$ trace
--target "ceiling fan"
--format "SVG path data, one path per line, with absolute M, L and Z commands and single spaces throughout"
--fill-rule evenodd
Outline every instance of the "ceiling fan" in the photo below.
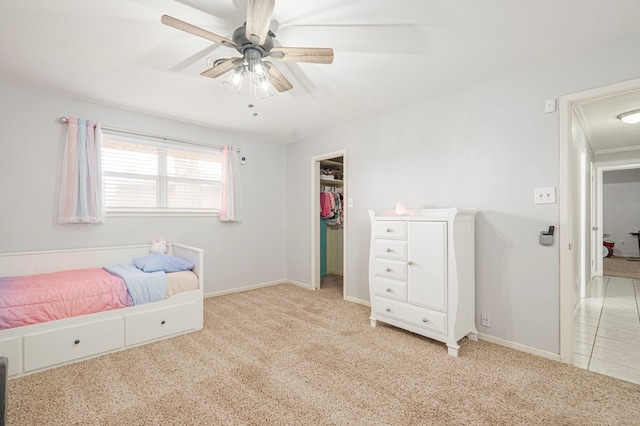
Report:
M 328 64 L 333 63 L 333 49 L 326 48 L 275 47 L 273 40 L 276 36 L 269 28 L 271 21 L 271 17 L 275 4 L 275 0 L 248 0 L 246 22 L 234 31 L 231 39 L 219 35 L 167 15 L 162 15 L 161 23 L 237 50 L 243 56 L 226 58 L 216 60 L 210 68 L 200 74 L 213 79 L 233 70 L 233 72 L 224 83 L 226 87 L 235 93 L 239 93 L 243 78 L 246 73 L 252 73 L 252 86 L 257 96 L 266 97 L 276 93 L 274 89 L 281 93 L 294 88 L 287 79 L 270 61 L 262 60 L 269 57 L 285 62 L 298 62 Z

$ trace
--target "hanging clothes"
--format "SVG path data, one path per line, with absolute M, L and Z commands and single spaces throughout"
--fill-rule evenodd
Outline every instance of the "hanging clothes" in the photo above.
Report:
M 337 226 L 341 226 L 343 222 L 344 198 L 342 192 L 337 192 L 335 188 L 331 188 L 330 190 L 321 190 L 320 195 L 321 218 L 325 220 L 327 225 Z

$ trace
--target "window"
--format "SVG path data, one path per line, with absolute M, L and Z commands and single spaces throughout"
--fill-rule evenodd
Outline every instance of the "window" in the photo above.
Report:
M 107 213 L 196 214 L 214 214 L 218 212 L 221 183 L 222 155 L 220 148 L 211 148 L 168 141 L 158 142 L 104 133 L 102 151 L 102 166 L 103 186 Z

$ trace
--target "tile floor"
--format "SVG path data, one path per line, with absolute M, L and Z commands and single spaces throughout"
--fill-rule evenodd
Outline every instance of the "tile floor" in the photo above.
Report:
M 587 295 L 580 303 L 574 318 L 574 366 L 586 369 L 640 385 L 640 280 L 606 276 L 594 278 L 587 288 Z

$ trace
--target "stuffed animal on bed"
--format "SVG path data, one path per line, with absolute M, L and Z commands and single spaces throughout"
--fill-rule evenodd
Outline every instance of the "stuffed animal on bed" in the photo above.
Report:
M 159 238 L 155 238 L 151 240 L 150 253 L 155 254 L 165 254 L 167 250 L 167 241 L 163 239 Z

